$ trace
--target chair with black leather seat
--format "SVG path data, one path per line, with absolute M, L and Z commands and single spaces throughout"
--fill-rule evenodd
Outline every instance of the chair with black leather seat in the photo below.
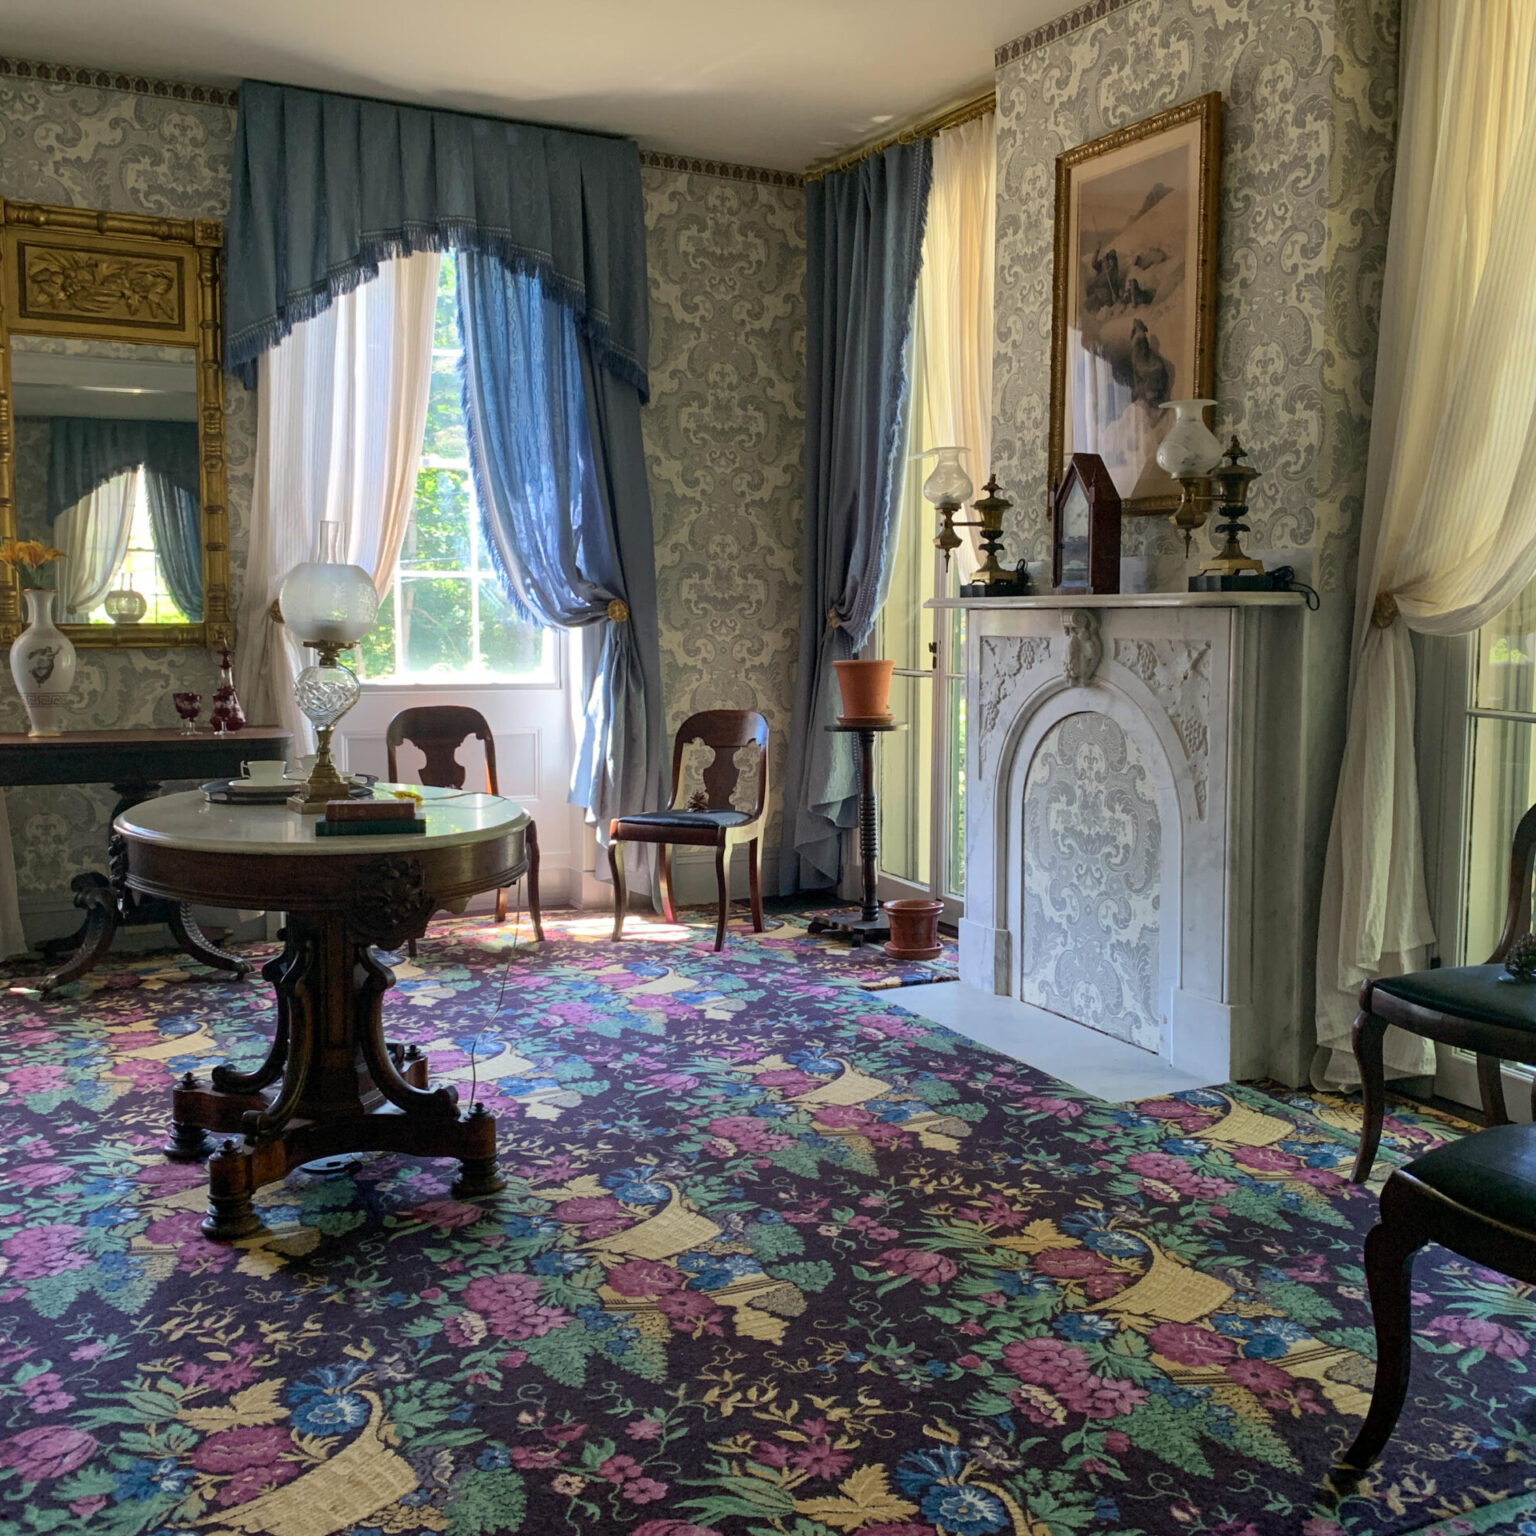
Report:
M 463 789 L 468 771 L 456 755 L 466 740 L 474 738 L 481 742 L 484 758 L 486 791 L 493 795 L 499 794 L 494 737 L 483 715 L 467 706 L 431 705 L 408 708 L 393 716 L 386 733 L 387 773 L 389 781 L 398 784 L 397 748 L 408 742 L 426 757 L 417 780 L 427 787 Z M 526 881 L 527 903 L 535 940 L 543 942 L 538 886 L 539 854 L 536 825 L 531 819 L 524 830 L 525 865 L 519 873 Z M 506 921 L 506 887 L 496 890 L 495 922 Z M 415 939 L 409 941 L 408 952 L 413 958 L 417 952 Z
M 1353 1179 L 1362 1183 L 1370 1174 L 1379 1142 L 1386 1105 L 1382 1041 L 1387 1028 L 1394 1026 L 1435 1041 L 1474 1052 L 1485 1123 L 1490 1127 L 1509 1124 L 1502 1083 L 1501 1061 L 1536 1065 L 1536 984 L 1511 977 L 1502 964 L 1518 938 L 1531 933 L 1533 868 L 1536 864 L 1536 809 L 1534 805 L 1520 820 L 1513 841 L 1504 930 L 1487 964 L 1433 969 L 1366 981 L 1360 990 L 1360 1009 L 1353 1030 L 1354 1052 L 1362 1078 L 1364 1122 Z M 1536 1108 L 1536 1088 L 1533 1084 L 1533 1112 Z
M 615 894 L 614 941 L 621 939 L 627 903 L 622 847 L 625 841 L 657 845 L 663 915 L 668 923 L 676 922 L 670 866 L 671 844 L 714 848 L 719 902 L 714 950 L 723 948 L 729 910 L 728 866 L 731 849 L 744 842 L 747 846 L 751 911 L 755 933 L 764 929 L 760 882 L 760 845 L 768 797 L 768 724 L 761 714 L 748 710 L 713 710 L 696 713 L 683 722 L 675 735 L 669 809 L 615 818 L 611 821 L 609 855 Z M 698 742 L 713 754 L 702 770 L 702 786 L 684 806 L 677 806 L 686 749 Z M 736 754 L 752 746 L 756 780 L 753 808 L 748 812 L 733 804 L 742 775 Z
M 1375 1461 L 1393 1432 L 1406 1399 L 1411 1365 L 1411 1284 L 1413 1255 L 1427 1243 L 1436 1242 L 1471 1261 L 1528 1284 L 1536 1283 L 1536 1126 L 1508 1124 L 1471 1134 L 1418 1157 L 1390 1175 L 1381 1195 L 1379 1222 L 1367 1236 L 1364 1254 L 1377 1343 L 1376 1383 L 1366 1421 L 1343 1461 L 1359 1469 Z

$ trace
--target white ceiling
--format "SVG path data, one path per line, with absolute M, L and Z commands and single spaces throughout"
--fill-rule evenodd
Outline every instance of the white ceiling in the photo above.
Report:
M 995 48 L 1072 8 L 1071 0 L 563 0 L 120 0 L 4 0 L 0 50 L 11 57 L 219 85 L 259 78 L 634 135 L 646 149 L 797 171 L 989 85 Z

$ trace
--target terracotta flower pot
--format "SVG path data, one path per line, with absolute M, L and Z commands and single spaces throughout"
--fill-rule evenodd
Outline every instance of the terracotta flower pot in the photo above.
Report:
M 931 960 L 943 954 L 938 932 L 938 922 L 943 910 L 943 903 L 937 900 L 921 898 L 907 898 L 882 903 L 890 922 L 891 935 L 884 947 L 886 953 L 893 958 L 904 960 Z
M 892 718 L 889 708 L 889 697 L 895 661 L 881 659 L 855 660 L 834 661 L 844 711 L 838 721 L 843 724 L 872 723 L 889 723 Z

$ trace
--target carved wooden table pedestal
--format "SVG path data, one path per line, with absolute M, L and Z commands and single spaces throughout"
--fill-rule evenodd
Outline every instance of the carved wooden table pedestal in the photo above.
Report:
M 496 1163 L 495 1118 L 478 1105 L 462 1111 L 454 1087 L 428 1088 L 426 1060 L 415 1050 L 384 1040 L 381 1004 L 395 977 L 373 952 L 420 935 L 437 906 L 511 883 L 523 871 L 526 813 L 513 803 L 490 795 L 426 789 L 427 835 L 316 838 L 314 821 L 280 807 L 213 807 L 192 793 L 150 801 L 118 817 L 117 828 L 127 843 L 130 886 L 146 894 L 215 905 L 238 904 L 286 912 L 285 948 L 262 969 L 276 995 L 276 1028 L 266 1059 L 252 1072 L 217 1066 L 207 1087 L 189 1073 L 174 1091 L 168 1157 L 189 1162 L 209 1154 L 208 1132 L 221 1139 L 209 1158 L 210 1204 L 202 1229 L 209 1238 L 229 1242 L 261 1230 L 252 1200 L 255 1190 L 313 1159 L 356 1151 L 389 1151 L 458 1159 L 462 1168 L 453 1192 L 461 1199 L 491 1194 L 504 1185 Z

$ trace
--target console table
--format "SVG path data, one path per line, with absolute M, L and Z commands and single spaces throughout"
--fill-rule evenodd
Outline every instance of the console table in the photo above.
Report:
M 464 1200 L 492 1193 L 504 1186 L 496 1164 L 495 1119 L 480 1103 L 461 1113 L 453 1086 L 428 1089 L 425 1056 L 384 1039 L 381 1000 L 395 978 L 374 952 L 419 935 L 438 906 L 513 883 L 527 869 L 528 814 L 513 802 L 486 793 L 424 788 L 426 834 L 317 838 L 314 820 L 279 806 L 220 806 L 188 792 L 148 801 L 121 814 L 114 823 L 126 846 L 129 885 L 136 892 L 166 901 L 248 905 L 286 912 L 283 952 L 262 968 L 276 995 L 276 1033 L 265 1061 L 252 1073 L 217 1066 L 207 1088 L 188 1072 L 173 1093 L 170 1158 L 189 1161 L 205 1156 L 209 1130 L 222 1138 L 208 1163 L 210 1204 L 202 1230 L 211 1239 L 231 1242 L 261 1229 L 252 1202 L 253 1191 L 311 1160 L 354 1151 L 381 1150 L 460 1160 L 455 1196 Z
M 237 776 L 244 761 L 286 759 L 292 737 L 287 731 L 271 726 L 249 726 L 236 733 L 186 735 L 174 727 L 71 732 L 55 737 L 32 737 L 22 733 L 0 733 L 0 787 L 108 783 L 118 796 L 111 818 L 159 794 L 163 782 Z M 86 913 L 84 924 L 71 937 L 46 942 L 41 948 L 52 969 L 30 986 L 45 994 L 87 973 L 103 958 L 118 928 L 165 923 L 186 952 L 207 965 L 242 976 L 251 970 L 247 963 L 218 947 L 201 932 L 186 903 L 144 897 L 128 888 L 125 846 L 114 829 L 108 835 L 106 875 L 93 871 L 75 876 L 71 883 L 75 904 Z

